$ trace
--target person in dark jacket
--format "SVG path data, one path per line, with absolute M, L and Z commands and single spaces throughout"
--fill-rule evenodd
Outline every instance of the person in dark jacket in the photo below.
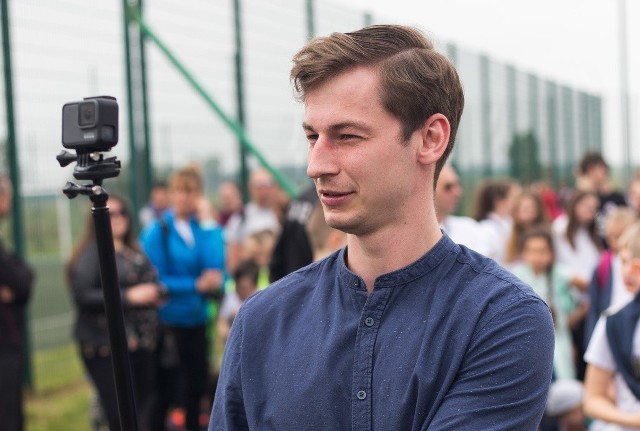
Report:
M 318 196 L 314 186 L 312 185 L 291 202 L 287 211 L 280 235 L 275 247 L 269 264 L 270 276 L 270 281 L 274 282 L 294 271 L 307 265 L 313 262 L 313 255 L 312 250 L 306 230 L 306 225 L 311 214 L 314 208 L 319 202 Z
M 112 195 L 109 199 L 109 205 L 119 283 L 122 295 L 125 325 L 139 430 L 149 429 L 151 416 L 154 406 L 156 369 L 155 362 L 159 328 L 158 307 L 160 300 L 161 290 L 158 284 L 156 271 L 140 248 L 132 229 L 132 214 L 123 199 Z M 89 217 L 83 235 L 73 252 L 67 264 L 67 274 L 77 312 L 74 333 L 83 362 L 95 386 L 112 431 L 120 430 L 116 393 L 100 272 L 99 259 L 93 223 Z
M 25 309 L 31 296 L 34 279 L 34 271 L 17 256 L 5 249 L 4 245 L 0 241 L 0 428 L 7 431 L 20 431 L 24 429 L 22 386 L 26 362 L 25 339 Z M 3 174 L 0 178 L 0 219 L 6 218 L 11 211 L 12 199 L 12 186 L 10 180 Z

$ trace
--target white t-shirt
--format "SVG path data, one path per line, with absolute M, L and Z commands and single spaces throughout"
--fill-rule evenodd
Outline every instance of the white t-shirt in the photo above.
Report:
M 224 297 L 221 306 L 218 318 L 228 320 L 235 317 L 243 302 L 235 291 L 227 292 Z
M 484 232 L 484 237 L 491 239 L 488 243 L 487 256 L 493 259 L 500 264 L 504 265 L 506 258 L 508 241 L 512 230 L 513 222 L 511 217 L 502 217 L 495 213 L 490 213 L 487 218 L 479 222 Z
M 621 411 L 628 412 L 640 412 L 640 401 L 636 399 L 624 380 L 621 374 L 617 373 L 617 365 L 613 357 L 606 333 L 606 316 L 602 316 L 599 320 L 596 325 L 584 357 L 586 362 L 597 366 L 608 371 L 614 372 L 614 382 L 617 400 L 616 401 L 617 406 Z M 637 322 L 633 337 L 632 354 L 640 358 L 640 322 Z M 620 431 L 632 431 L 636 428 L 630 428 L 620 427 Z
M 244 206 L 243 215 L 239 213 L 235 213 L 229 220 L 225 228 L 225 238 L 227 242 L 234 243 L 242 243 L 249 235 L 265 230 L 270 230 L 277 234 L 280 232 L 280 225 L 276 215 L 270 208 L 263 208 L 258 206 L 252 202 Z
M 481 254 L 487 255 L 489 248 L 489 242 L 485 236 L 485 232 L 477 221 L 470 217 L 458 216 L 449 216 L 440 224 L 440 228 L 451 238 L 453 242 L 464 245 Z
M 579 228 L 576 233 L 574 241 L 575 247 L 574 249 L 566 238 L 566 232 L 568 219 L 565 213 L 554 220 L 552 226 L 554 234 L 554 244 L 557 262 L 568 268 L 571 272 L 573 276 L 577 276 L 587 281 L 591 280 L 593 272 L 597 266 L 600 256 L 600 251 L 591 239 L 585 228 Z

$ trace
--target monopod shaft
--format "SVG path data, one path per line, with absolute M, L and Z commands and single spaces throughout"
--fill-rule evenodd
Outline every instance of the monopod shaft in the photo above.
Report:
M 104 299 L 113 369 L 121 427 L 121 431 L 137 431 L 138 429 L 132 383 L 132 379 L 124 321 L 121 296 L 119 285 L 112 232 L 109 211 L 106 203 L 109 196 L 104 191 L 100 193 L 91 195 L 91 199 L 94 204 L 92 211 L 99 257 L 101 278 Z M 115 429 L 115 424 L 111 424 L 112 429 Z

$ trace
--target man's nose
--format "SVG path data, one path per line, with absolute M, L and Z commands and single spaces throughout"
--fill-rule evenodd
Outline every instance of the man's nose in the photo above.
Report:
M 308 160 L 307 175 L 313 179 L 328 175 L 334 175 L 339 171 L 337 153 L 337 149 L 333 142 L 329 139 L 320 135 L 313 145 L 310 145 L 308 152 Z

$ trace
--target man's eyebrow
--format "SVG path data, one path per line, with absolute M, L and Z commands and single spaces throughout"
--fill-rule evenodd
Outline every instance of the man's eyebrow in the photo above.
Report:
M 368 126 L 363 123 L 350 121 L 345 121 L 347 122 L 338 123 L 330 126 L 330 130 L 333 132 L 344 129 L 349 128 L 353 128 L 361 130 L 368 133 L 372 129 Z M 309 131 L 314 131 L 315 129 L 309 124 L 303 121 L 302 125 L 303 129 Z

